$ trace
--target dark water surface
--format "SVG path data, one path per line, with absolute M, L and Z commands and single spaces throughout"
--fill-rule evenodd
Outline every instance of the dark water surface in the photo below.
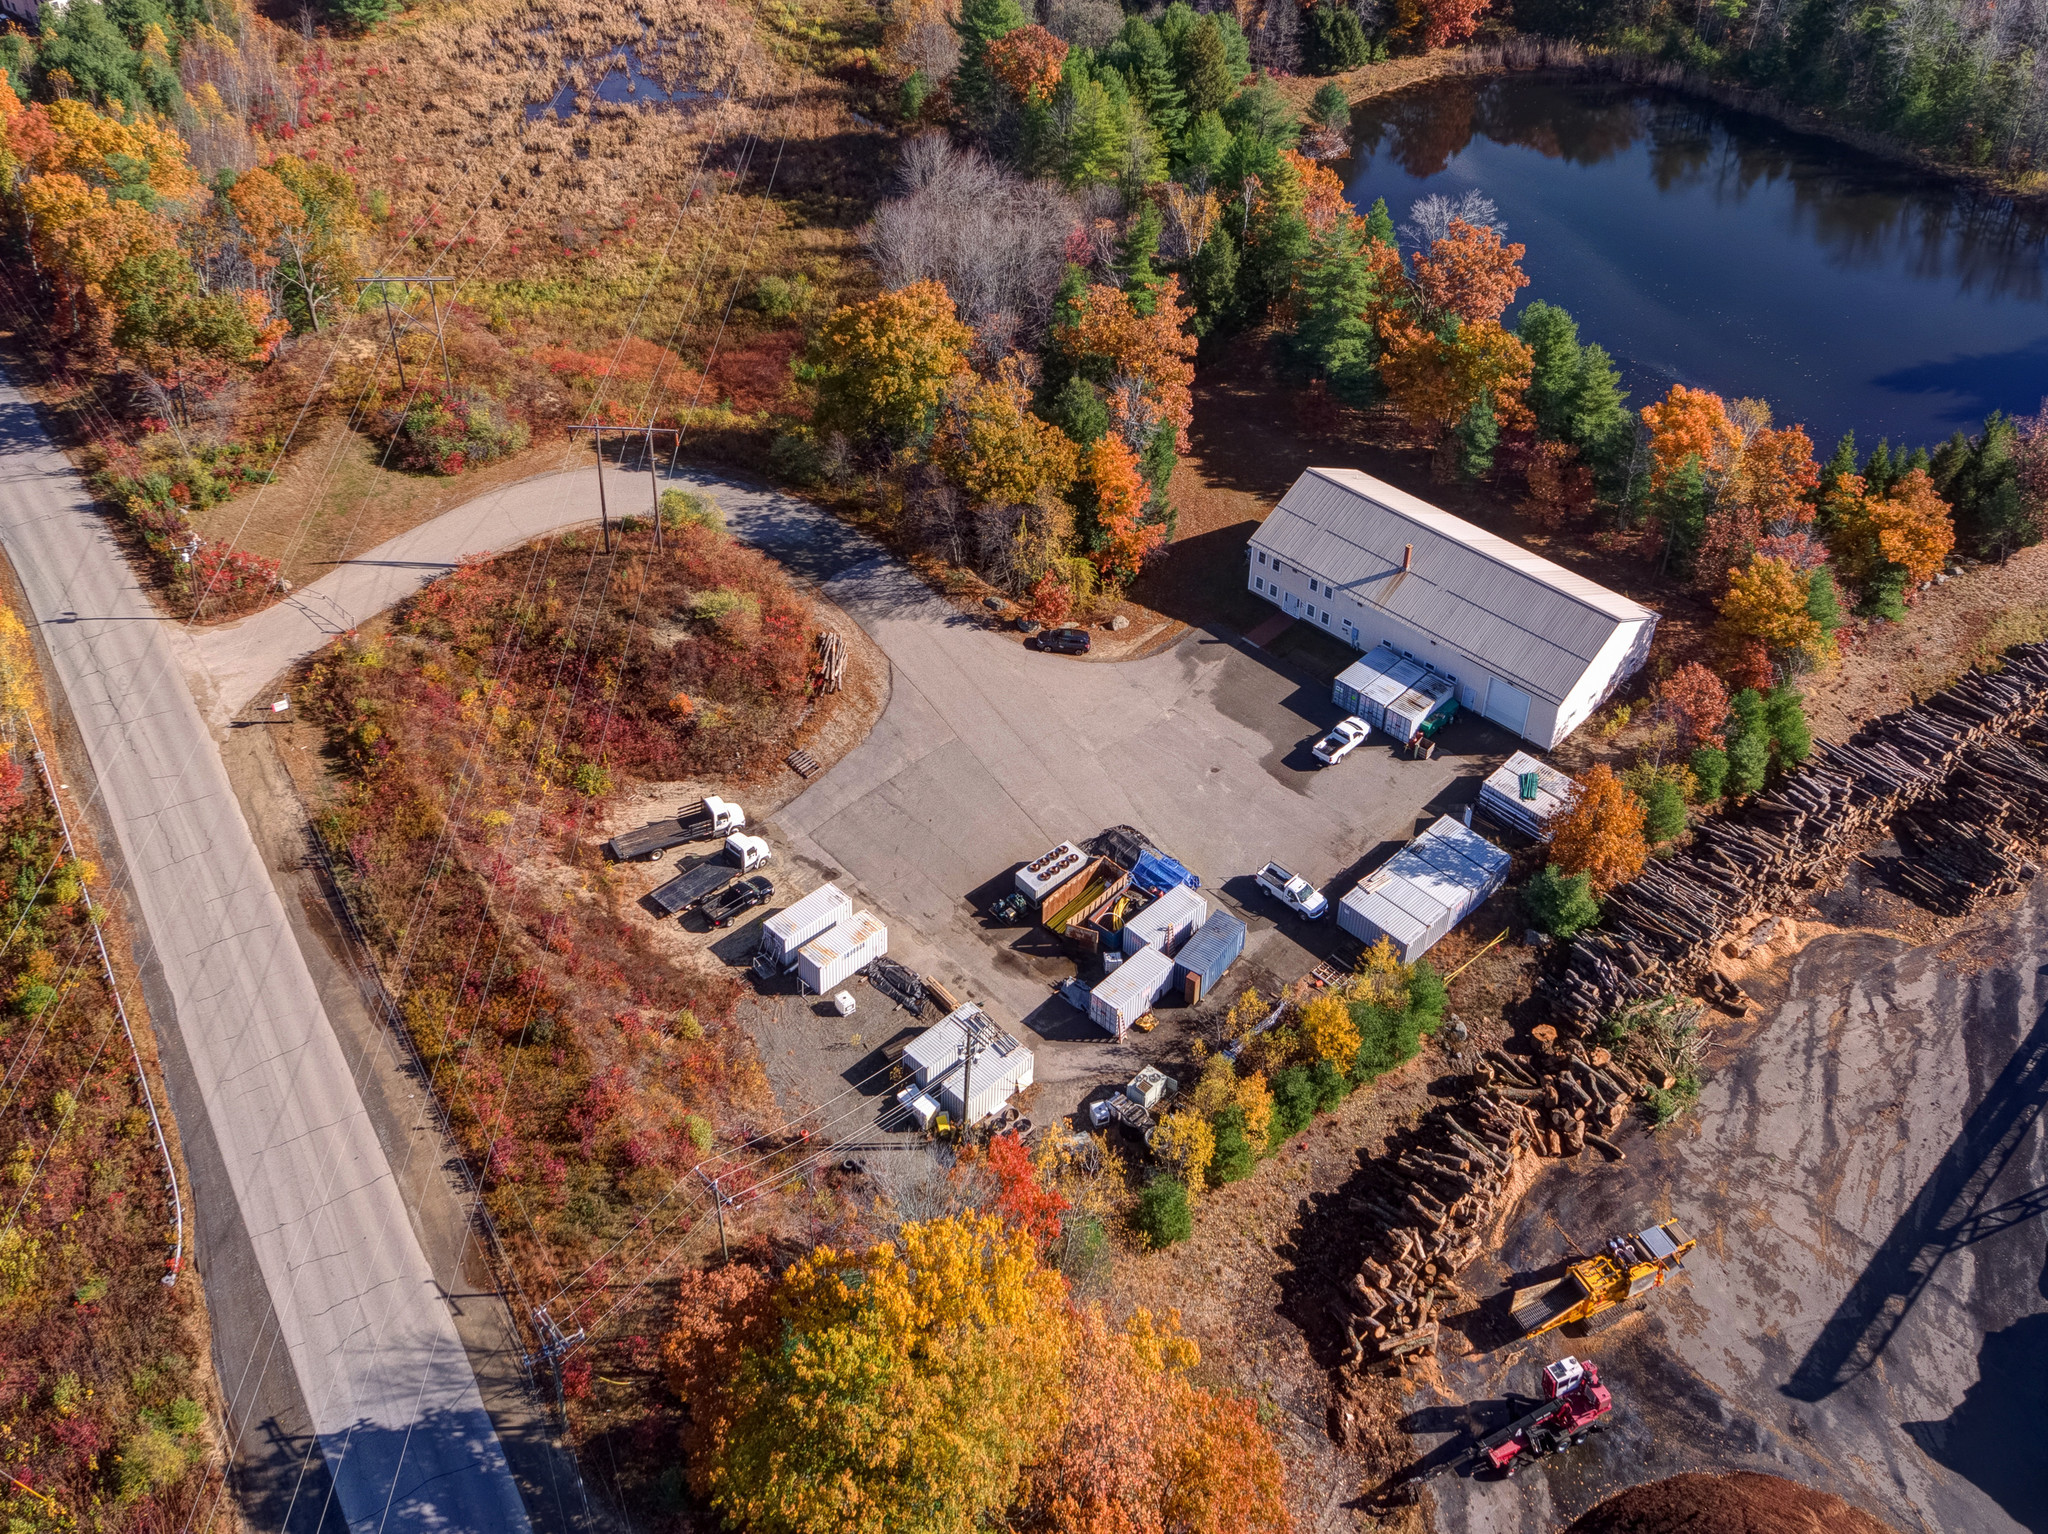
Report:
M 1348 168 L 1351 196 L 1360 211 L 1384 195 L 1399 224 L 1418 196 L 1477 187 L 1496 201 L 1510 240 L 1526 243 L 1530 286 L 1520 297 L 1560 304 L 1614 357 L 1639 408 L 1676 382 L 1769 401 L 1779 422 L 1802 421 L 1825 450 L 1850 428 L 1866 451 L 1879 438 L 1932 443 L 1998 409 L 2032 413 L 2048 394 L 2048 223 L 2043 211 L 1909 172 L 1768 121 L 1667 92 L 1525 74 L 1484 81 L 1445 81 L 1365 103 L 1354 114 L 1356 158 Z

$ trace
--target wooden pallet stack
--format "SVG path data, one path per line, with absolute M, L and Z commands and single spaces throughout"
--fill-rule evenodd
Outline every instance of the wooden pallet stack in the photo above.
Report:
M 1866 725 L 1849 743 L 1817 743 L 1805 765 L 1737 810 L 1703 824 L 1684 853 L 1649 865 L 1638 877 L 1610 892 L 1600 926 L 1574 940 L 1538 984 L 1536 997 L 1565 1032 L 1584 1035 L 1619 1005 L 1668 990 L 1734 989 L 1713 971 L 1713 950 L 1737 922 L 1781 903 L 1794 891 L 1830 882 L 1883 827 L 1895 826 L 1906 855 L 1891 873 L 1901 891 L 1943 914 L 1962 914 L 1990 895 L 2017 887 L 2029 847 L 2048 835 L 2048 642 L 2015 648 L 1996 675 L 1973 671 L 1939 694 Z

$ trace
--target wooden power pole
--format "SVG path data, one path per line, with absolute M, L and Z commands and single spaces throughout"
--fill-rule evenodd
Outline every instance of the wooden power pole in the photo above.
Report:
M 353 279 L 358 290 L 372 286 L 379 288 L 397 363 L 401 390 L 408 389 L 402 357 L 399 351 L 398 334 L 389 296 L 389 284 L 400 283 L 408 293 L 412 284 L 426 286 L 432 307 L 438 348 L 444 369 L 444 381 L 449 392 L 453 394 L 452 369 L 446 350 L 443 317 L 438 295 L 439 285 L 454 285 L 458 278 L 428 275 L 392 275 L 387 276 Z

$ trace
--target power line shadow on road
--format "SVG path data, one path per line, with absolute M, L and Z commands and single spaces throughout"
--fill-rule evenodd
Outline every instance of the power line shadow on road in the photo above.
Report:
M 1968 1119 L 1944 1156 L 1873 1256 L 1782 1389 L 1789 1396 L 1808 1403 L 1823 1400 L 1874 1366 L 1949 1257 L 1961 1250 L 2042 1213 L 2048 1202 L 2036 1193 L 1992 1205 L 1994 1184 L 2016 1159 L 2048 1100 L 2048 1010 L 2044 1010 Z

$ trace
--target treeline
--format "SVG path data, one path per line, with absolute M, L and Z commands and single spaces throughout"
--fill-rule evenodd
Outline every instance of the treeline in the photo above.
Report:
M 2024 175 L 2039 167 L 2048 148 L 2048 103 L 2038 60 L 2048 39 L 2048 8 L 2029 0 L 2009 5 L 1980 5 L 1961 0 L 1907 0 L 1904 4 L 1863 0 L 1740 0 L 1709 6 L 1679 6 L 1664 0 L 1517 0 L 1513 19 L 1522 28 L 1591 41 L 1672 62 L 1825 111 L 1828 117 L 1896 136 L 1940 159 Z

